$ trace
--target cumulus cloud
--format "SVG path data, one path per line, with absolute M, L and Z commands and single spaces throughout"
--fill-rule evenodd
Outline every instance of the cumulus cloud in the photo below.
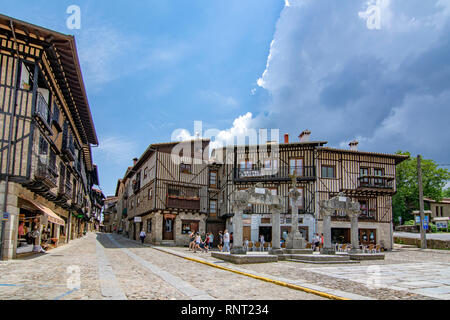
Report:
M 333 146 L 347 146 L 347 142 L 356 138 L 361 140 L 360 149 L 371 151 L 394 152 L 400 149 L 422 154 L 442 161 L 450 158 L 450 149 L 441 147 L 449 144 L 448 121 L 450 114 L 450 66 L 448 62 L 450 55 L 450 0 L 444 0 L 375 0 L 356 0 L 329 2 L 301 0 L 288 0 L 282 10 L 271 45 L 266 67 L 257 83 L 271 94 L 271 103 L 251 122 L 254 127 L 280 127 L 290 133 L 297 134 L 305 128 L 312 130 L 314 138 L 326 140 Z M 368 15 L 363 15 L 372 5 L 379 8 L 381 28 L 368 28 Z

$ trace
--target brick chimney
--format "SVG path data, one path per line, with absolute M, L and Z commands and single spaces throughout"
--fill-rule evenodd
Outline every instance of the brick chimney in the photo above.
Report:
M 133 161 L 133 165 L 135 166 L 138 160 L 138 158 L 134 158 Z
M 356 140 L 353 140 L 355 141 L 351 141 L 349 144 L 350 148 L 350 150 L 355 151 L 359 150 L 358 149 L 358 144 L 360 143 Z
M 284 142 L 285 144 L 289 144 L 289 134 L 285 134 L 284 137 Z
M 310 132 L 307 128 L 307 130 L 304 130 L 299 136 L 300 142 L 309 142 L 310 140 L 311 130 Z

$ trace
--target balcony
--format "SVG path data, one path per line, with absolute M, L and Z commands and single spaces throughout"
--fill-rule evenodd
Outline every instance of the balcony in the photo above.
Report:
M 66 201 L 70 199 L 72 199 L 72 185 L 70 182 L 66 181 L 60 181 L 59 192 L 59 193 Z
M 384 176 L 366 175 L 358 177 L 358 190 L 363 191 L 383 193 L 390 194 L 394 193 L 395 180 L 395 176 Z
M 45 163 L 39 160 L 37 168 L 35 174 L 35 179 L 45 185 L 48 189 L 52 189 L 56 187 L 57 185 L 57 179 L 58 175 L 55 167 Z
M 235 170 L 234 181 L 237 182 L 260 181 L 289 181 L 293 178 L 290 177 L 295 173 L 297 176 L 297 180 L 302 181 L 312 181 L 316 179 L 316 169 L 314 166 L 310 166 L 294 167 L 285 166 L 278 168 L 274 168 L 254 167 L 250 169 L 245 168 L 236 168 Z
M 45 99 L 42 94 L 38 92 L 37 95 L 36 104 L 36 108 L 34 116 L 38 123 L 46 130 L 49 135 L 52 135 L 52 129 L 51 125 L 52 119 L 52 115 L 49 107 Z
M 166 201 L 166 207 L 175 209 L 194 210 L 199 211 L 200 209 L 200 198 L 198 197 L 186 197 L 174 196 L 168 195 Z
M 75 149 L 73 139 L 69 138 L 70 139 L 63 140 L 62 151 L 63 155 L 67 161 L 71 162 L 75 160 Z

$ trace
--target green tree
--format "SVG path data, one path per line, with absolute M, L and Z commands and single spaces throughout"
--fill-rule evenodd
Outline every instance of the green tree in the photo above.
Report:
M 446 198 L 450 198 L 450 188 L 446 188 L 448 189 L 443 190 L 443 196 L 441 197 Z
M 398 165 L 396 169 L 396 180 L 397 192 L 393 198 L 393 208 L 394 222 L 398 222 L 400 216 L 403 222 L 413 219 L 412 211 L 419 210 L 419 194 L 418 187 L 417 164 L 417 158 L 411 156 L 409 152 L 398 151 L 397 154 L 406 155 L 411 157 Z M 450 179 L 450 170 L 441 168 L 433 160 L 427 159 L 422 159 L 421 168 L 422 166 L 423 193 L 425 197 L 433 199 L 437 201 L 441 201 L 443 197 L 443 188 Z

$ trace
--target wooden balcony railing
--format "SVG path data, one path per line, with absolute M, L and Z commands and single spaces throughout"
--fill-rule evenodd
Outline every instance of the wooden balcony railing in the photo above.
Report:
M 394 189 L 395 177 L 391 176 L 371 176 L 367 175 L 365 176 L 361 176 L 358 178 L 359 182 L 359 188 L 364 188 L 383 189 L 389 189 L 393 190 Z
M 166 200 L 166 204 L 167 208 L 183 209 L 190 210 L 200 210 L 200 198 L 196 197 L 191 197 L 193 198 L 186 197 L 170 196 L 168 195 Z
M 285 166 L 277 168 L 267 168 L 255 166 L 251 168 L 235 168 L 235 181 L 287 181 L 291 180 L 291 176 L 295 173 L 297 175 L 297 179 L 302 180 L 316 180 L 316 170 L 315 166 L 311 166 L 293 167 Z

